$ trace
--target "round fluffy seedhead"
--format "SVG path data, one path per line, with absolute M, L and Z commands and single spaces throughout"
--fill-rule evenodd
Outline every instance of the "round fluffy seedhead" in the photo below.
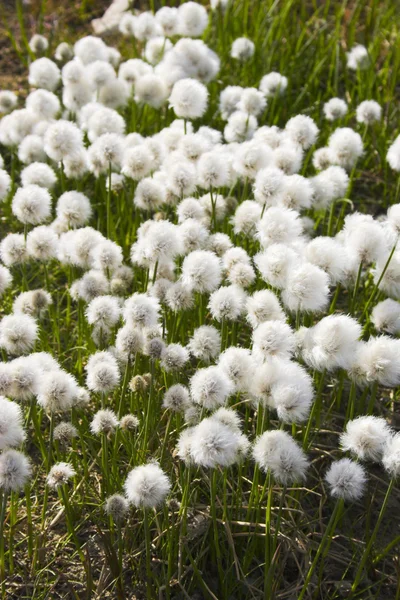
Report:
M 220 351 L 221 345 L 221 336 L 219 332 L 215 327 L 204 325 L 194 330 L 194 333 L 187 346 L 191 355 L 205 362 L 209 362 L 217 357 Z
M 104 434 L 109 434 L 113 433 L 119 424 L 119 420 L 113 410 L 107 409 L 99 410 L 94 416 L 92 420 L 90 425 L 90 429 L 93 433 L 97 435 Z
M 398 433 L 388 441 L 383 456 L 382 462 L 385 469 L 392 478 L 397 478 L 400 474 L 400 434 Z
M 125 497 L 119 494 L 115 494 L 107 498 L 104 509 L 107 515 L 111 517 L 115 522 L 119 523 L 125 520 L 129 510 L 129 506 L 128 502 Z
M 129 503 L 141 508 L 155 508 L 163 503 L 171 488 L 171 484 L 168 477 L 156 463 L 149 463 L 135 468 L 129 473 L 124 486 L 126 496 Z
M 203 420 L 192 430 L 190 444 L 190 456 L 193 462 L 197 465 L 210 468 L 216 468 L 217 466 L 226 467 L 230 466 L 239 460 L 241 445 L 241 436 L 239 431 L 224 423 L 217 418 L 212 417 Z
M 203 116 L 207 108 L 208 96 L 207 88 L 201 83 L 193 79 L 188 78 L 186 79 L 182 79 L 175 84 L 169 98 L 169 103 L 178 117 L 186 119 L 195 119 Z
M 69 446 L 74 438 L 78 437 L 78 431 L 72 423 L 68 421 L 61 421 L 54 429 L 54 439 L 60 443 L 63 447 Z
M 45 221 L 50 217 L 51 211 L 51 197 L 47 189 L 34 184 L 31 184 L 18 189 L 12 201 L 12 208 L 13 214 L 17 217 L 19 221 L 26 225 L 26 224 L 37 225 Z
M 340 442 L 341 446 L 344 451 L 349 451 L 359 459 L 377 462 L 381 461 L 387 446 L 390 442 L 392 437 L 392 432 L 388 424 L 383 418 L 372 416 L 361 416 L 347 423 L 345 431 L 340 438 Z
M 0 431 L 0 450 L 4 450 L 6 448 L 20 446 L 25 439 L 25 433 L 23 427 L 23 421 L 22 412 L 20 406 L 4 397 L 0 395 L 0 420 L 1 424 Z
M 32 470 L 29 459 L 21 452 L 12 449 L 4 451 L 0 456 L 0 486 L 3 490 L 17 492 L 24 488 L 30 478 Z
M 331 495 L 336 498 L 342 499 L 346 501 L 354 501 L 359 499 L 363 496 L 367 479 L 364 468 L 359 464 L 347 458 L 345 458 L 332 463 L 326 474 L 325 479 L 330 489 Z
M 190 404 L 189 390 L 184 386 L 180 384 L 175 384 L 168 389 L 164 395 L 162 404 L 163 408 L 170 410 L 174 412 L 184 412 L 185 410 Z
M 123 416 L 120 420 L 119 424 L 121 429 L 125 431 L 131 432 L 137 430 L 140 424 L 139 420 L 136 416 L 131 414 L 128 414 Z
M 225 404 L 227 400 L 233 391 L 233 384 L 221 368 L 216 366 L 212 366 L 206 368 L 200 369 L 194 374 L 190 380 L 190 391 L 193 402 L 207 409 L 212 410 L 220 406 Z
M 242 38 L 238 38 L 233 42 L 230 53 L 231 57 L 240 61 L 246 61 L 250 59 L 254 55 L 255 49 L 255 44 L 247 38 L 243 37 Z
M 48 475 L 46 480 L 47 484 L 50 488 L 56 489 L 61 486 L 66 485 L 72 477 L 73 478 L 76 474 L 75 470 L 70 463 L 64 462 L 59 462 L 54 465 L 51 469 Z
M 293 482 L 304 480 L 309 463 L 305 454 L 301 448 L 288 433 L 278 429 L 278 431 L 268 431 L 258 438 L 253 448 L 253 457 L 255 461 L 264 472 L 270 472 L 276 481 L 284 485 L 295 483 Z
M 37 339 L 38 331 L 38 327 L 35 319 L 28 315 L 22 314 L 11 314 L 4 317 L 0 323 L 0 345 L 8 354 L 15 355 L 26 354 L 32 349 Z

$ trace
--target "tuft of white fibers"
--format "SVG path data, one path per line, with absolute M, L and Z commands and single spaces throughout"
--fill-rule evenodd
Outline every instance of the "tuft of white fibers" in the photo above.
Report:
M 104 394 L 110 392 L 118 386 L 120 379 L 120 373 L 118 364 L 115 358 L 110 352 L 104 351 L 91 355 L 86 366 L 87 376 L 86 382 L 87 386 L 90 390 Z
M 274 162 L 275 167 L 279 168 L 287 175 L 292 175 L 299 172 L 301 168 L 304 154 L 301 146 L 286 138 L 275 150 L 273 154 Z
M 187 119 L 194 119 L 202 117 L 207 108 L 208 102 L 208 91 L 205 85 L 194 79 L 187 78 L 179 80 L 175 83 L 169 98 L 169 103 L 177 116 L 177 117 Z
M 101 38 L 93 36 L 86 36 L 79 39 L 74 45 L 74 53 L 76 58 L 80 59 L 81 62 L 86 65 L 97 60 L 102 60 L 106 61 L 108 56 L 108 50 L 106 45 Z
M 10 286 L 12 282 L 12 276 L 9 269 L 6 267 L 2 265 L 0 265 L 0 297 L 3 295 Z
M 272 162 L 272 153 L 269 148 L 256 141 L 252 140 L 239 145 L 233 161 L 233 169 L 240 177 L 245 178 L 254 179 L 256 176 L 259 170 L 265 167 Z
M 222 263 L 225 270 L 228 271 L 233 268 L 237 264 L 250 264 L 250 258 L 248 254 L 245 249 L 239 246 L 231 246 L 225 250 L 222 256 Z
M 202 420 L 191 432 L 190 447 L 190 455 L 194 463 L 197 465 L 210 468 L 216 468 L 217 466 L 228 467 L 238 461 L 240 457 L 241 443 L 241 436 L 240 432 L 227 425 L 217 418 L 211 417 Z
M 237 432 L 241 432 L 241 418 L 238 413 L 238 412 L 234 410 L 229 408 L 221 407 L 212 414 L 210 418 L 218 421 L 229 427 L 233 430 Z
M 160 305 L 157 299 L 141 293 L 135 293 L 125 301 L 123 308 L 123 317 L 125 322 L 134 326 L 144 328 L 148 328 L 156 326 L 159 320 Z
M 255 46 L 253 42 L 247 38 L 242 37 L 236 39 L 232 44 L 230 55 L 233 58 L 243 62 L 249 60 L 254 54 L 255 50 Z
M 313 195 L 313 189 L 310 181 L 301 175 L 293 174 L 284 177 L 283 184 L 280 190 L 277 200 L 278 204 L 283 207 L 300 211 L 301 209 L 310 208 Z
M 272 71 L 262 77 L 259 86 L 260 91 L 268 98 L 284 94 L 287 88 L 288 83 L 288 79 L 280 73 Z
M 42 57 L 32 62 L 29 67 L 29 75 L 28 80 L 30 85 L 39 88 L 43 88 L 48 91 L 53 92 L 58 86 L 61 76 L 58 66 L 51 60 L 45 57 Z
M 50 488 L 55 489 L 67 484 L 76 474 L 75 470 L 71 464 L 66 462 L 59 462 L 52 466 L 47 476 L 46 481 L 47 484 Z
M 370 61 L 367 49 L 362 45 L 358 44 L 351 49 L 346 55 L 347 61 L 347 67 L 352 70 L 362 70 L 367 69 L 370 65 Z
M 122 250 L 120 246 L 114 242 L 108 239 L 106 239 L 95 246 L 92 251 L 92 264 L 93 268 L 105 272 L 108 276 L 119 268 L 122 264 L 123 259 Z
M 169 91 L 163 79 L 155 74 L 149 73 L 139 78 L 135 87 L 135 101 L 138 103 L 142 103 L 147 104 L 157 109 L 161 107 L 167 100 Z
M 91 270 L 85 273 L 82 278 L 75 280 L 70 289 L 70 293 L 73 299 L 82 298 L 85 302 L 89 302 L 95 298 L 95 297 L 108 294 L 109 290 L 109 283 L 107 278 L 101 271 Z
M 253 332 L 252 338 L 253 342 L 253 356 L 258 357 L 263 361 L 271 357 L 276 356 L 283 358 L 288 358 L 293 354 L 295 347 L 295 340 L 294 333 L 289 325 L 280 320 L 268 320 L 258 326 Z
M 200 158 L 197 165 L 198 173 L 198 183 L 203 189 L 208 190 L 211 188 L 218 188 L 223 187 L 227 183 L 229 175 L 227 163 L 223 156 L 214 150 L 203 154 Z M 217 205 L 217 199 L 215 194 L 210 200 Z M 215 210 L 218 211 L 217 206 L 215 206 Z
M 56 48 L 54 56 L 56 60 L 62 63 L 72 59 L 73 57 L 73 49 L 69 44 L 65 42 L 61 42 Z
M 38 34 L 34 34 L 30 40 L 29 41 L 29 47 L 34 54 L 41 54 L 45 52 L 48 48 L 49 44 L 47 39 L 42 35 Z
M 147 176 L 153 168 L 152 155 L 149 149 L 144 145 L 140 145 L 129 148 L 127 148 L 124 153 L 122 163 L 122 174 L 134 180 L 140 180 Z
M 294 273 L 298 266 L 300 261 L 298 254 L 295 250 L 284 244 L 271 244 L 266 251 L 256 254 L 254 258 L 254 262 L 263 280 L 275 288 L 282 289 L 285 287 L 287 278 L 290 273 Z
M 257 224 L 261 218 L 262 208 L 256 201 L 246 200 L 237 207 L 235 214 L 231 219 L 234 229 L 235 234 L 241 233 L 247 236 L 251 236 L 255 233 Z
M 119 135 L 124 135 L 126 124 L 123 117 L 116 111 L 112 109 L 104 107 L 102 107 L 93 112 L 89 117 L 87 124 L 88 138 L 93 143 L 98 138 L 107 133 L 113 133 Z
M 224 138 L 229 143 L 239 142 L 240 143 L 252 139 L 258 125 L 256 117 L 242 111 L 237 110 L 229 116 L 227 124 L 224 129 Z
M 190 391 L 193 402 L 209 410 L 213 410 L 225 404 L 230 396 L 233 392 L 234 388 L 233 384 L 222 369 L 218 366 L 212 366 L 200 369 L 190 378 Z
M 238 285 L 222 286 L 211 294 L 208 306 L 211 313 L 212 317 L 218 321 L 228 320 L 237 321 L 245 310 L 246 294 Z
M 182 266 L 182 283 L 195 292 L 205 293 L 209 293 L 215 290 L 221 282 L 222 274 L 222 269 L 220 260 L 215 253 L 204 250 L 196 250 L 187 255 L 184 260 Z
M 91 88 L 95 91 L 112 82 L 116 78 L 115 72 L 111 64 L 104 61 L 99 60 L 91 62 L 86 68 L 85 71 L 85 78 L 89 84 Z
M 255 117 L 256 117 L 261 115 L 265 109 L 267 105 L 267 101 L 264 95 L 259 91 L 255 88 L 244 88 L 241 94 L 239 104 L 238 102 L 237 109 Z
M 283 171 L 275 167 L 268 167 L 260 170 L 257 174 L 254 186 L 254 199 L 262 206 L 272 206 L 277 203 L 281 189 L 283 188 L 284 180 L 285 175 Z
M 257 439 L 253 447 L 252 454 L 255 461 L 261 470 L 267 473 L 270 472 L 274 479 L 279 483 L 285 485 L 289 485 L 304 480 L 309 463 L 305 454 L 301 448 L 289 434 L 281 430 L 276 431 L 267 431 Z
M 168 165 L 164 165 L 168 170 L 168 174 L 166 180 L 167 186 L 172 194 L 178 197 L 182 198 L 196 191 L 196 169 L 192 162 L 171 154 L 170 159 L 172 164 Z M 175 199 L 171 203 L 176 204 Z
M 76 427 L 72 423 L 68 421 L 61 421 L 54 429 L 54 440 L 58 441 L 61 445 L 65 447 L 70 445 L 73 439 L 78 437 L 78 431 Z
M 170 40 L 161 36 L 150 38 L 147 42 L 143 53 L 145 58 L 150 64 L 155 65 L 161 61 L 163 57 L 173 46 Z
M 206 9 L 201 5 L 195 2 L 189 1 L 179 6 L 178 11 L 178 20 L 179 34 L 183 36 L 192 37 L 200 37 L 203 33 L 208 23 L 208 17 Z
M 175 36 L 178 32 L 180 19 L 178 10 L 176 7 L 162 6 L 155 14 L 155 18 L 156 22 L 160 25 L 163 31 L 165 36 L 170 37 Z
M 41 119 L 48 120 L 54 119 L 61 108 L 60 102 L 56 95 L 44 89 L 40 89 L 34 91 L 29 94 L 26 100 L 26 108 L 38 115 Z
M 291 140 L 302 147 L 305 151 L 315 144 L 319 134 L 319 130 L 313 119 L 305 115 L 298 115 L 293 117 L 286 123 L 285 130 Z
M 49 189 L 53 188 L 57 181 L 57 178 L 53 169 L 47 164 L 39 162 L 33 162 L 21 171 L 21 182 L 23 186 L 23 189 L 28 187 L 34 185 Z
M 21 357 L 5 364 L 1 363 L 2 367 L 0 370 L 1 387 L 0 388 L 2 393 L 5 393 L 15 400 L 25 401 L 31 399 L 36 392 L 39 380 L 40 372 L 37 367 L 30 358 L 32 355 L 28 357 Z
M 365 469 L 359 464 L 347 458 L 333 462 L 325 475 L 325 479 L 330 489 L 331 495 L 336 498 L 351 502 L 360 499 L 364 493 L 367 480 Z
M 400 171 L 400 134 L 390 146 L 386 155 L 386 159 L 391 168 L 396 171 Z
M 124 150 L 123 145 L 123 137 L 115 133 L 105 133 L 97 138 L 89 149 L 88 154 L 89 162 L 92 170 L 97 176 L 102 173 L 108 173 L 110 168 L 116 169 L 120 169 Z
M 145 341 L 142 330 L 129 324 L 119 329 L 116 336 L 115 344 L 119 358 L 125 361 L 131 361 L 135 359 L 136 354 L 143 351 Z
M 343 117 L 347 114 L 348 110 L 347 103 L 343 99 L 334 97 L 324 104 L 323 111 L 325 116 L 329 121 L 333 121 L 339 119 Z
M 96 435 L 105 434 L 112 434 L 119 425 L 119 421 L 114 411 L 108 409 L 104 409 L 96 412 L 90 424 L 90 429 L 92 433 Z
M 139 466 L 130 471 L 124 485 L 125 494 L 129 503 L 141 508 L 156 508 L 164 502 L 171 488 L 170 480 L 157 463 L 150 462 L 149 464 Z
M 18 102 L 18 98 L 14 92 L 7 90 L 0 90 L 0 112 L 4 113 L 8 113 L 12 111 L 17 106 Z
M 129 510 L 129 505 L 125 497 L 119 494 L 114 494 L 107 498 L 105 504 L 104 509 L 107 515 L 112 518 L 114 522 L 120 523 L 125 520 Z
M 177 371 L 181 371 L 184 366 L 189 360 L 189 351 L 185 347 L 178 343 L 173 343 L 167 345 L 164 349 L 161 356 L 160 366 L 167 372 Z
M 0 361 L 0 395 L 10 395 L 10 391 L 13 380 L 12 368 L 13 362 L 9 362 L 5 363 Z
M 144 178 L 137 185 L 134 196 L 134 205 L 143 210 L 154 210 L 160 207 L 165 202 L 166 196 L 164 187 L 158 182 L 150 178 Z
M 350 170 L 354 167 L 357 161 L 363 154 L 364 150 L 361 136 L 351 128 L 345 127 L 336 129 L 329 138 L 328 147 L 335 152 L 335 163 L 344 168 Z
M 398 433 L 389 439 L 384 452 L 382 462 L 384 468 L 392 478 L 397 478 L 400 474 L 400 434 Z
M 56 211 L 57 217 L 67 223 L 68 227 L 74 228 L 81 227 L 87 223 L 91 219 L 92 211 L 90 200 L 83 193 L 76 191 L 69 191 L 63 193 L 59 198 L 57 202 Z
M 229 116 L 238 110 L 238 105 L 240 101 L 243 90 L 243 88 L 239 86 L 227 86 L 220 92 L 219 105 L 219 109 L 223 120 L 228 120 Z
M 23 292 L 16 297 L 13 304 L 13 313 L 15 314 L 22 313 L 30 315 L 34 317 L 41 317 L 52 301 L 51 295 L 43 289 L 38 289 L 36 290 L 30 290 L 26 292 Z
M 321 171 L 326 169 L 330 166 L 334 164 L 336 160 L 336 156 L 334 151 L 328 147 L 323 147 L 314 151 L 312 161 L 312 163 L 316 170 Z M 322 188 L 323 181 L 317 179 L 317 182 L 321 181 L 319 188 Z M 320 189 L 319 192 L 320 194 L 324 191 Z M 313 184 L 313 179 L 311 179 L 310 183 Z M 318 203 L 314 202 L 316 204 Z
M 118 323 L 121 313 L 120 303 L 118 298 L 110 295 L 106 295 L 104 296 L 99 296 L 93 299 L 89 304 L 86 310 L 86 317 L 89 324 L 97 326 L 101 328 L 112 328 Z
M 26 354 L 32 349 L 36 342 L 38 335 L 38 327 L 34 318 L 28 315 L 20 314 L 12 314 L 4 316 L 0 323 L 0 347 L 4 349 L 8 354 L 17 355 Z
M 168 307 L 176 313 L 182 310 L 188 310 L 193 306 L 194 302 L 193 294 L 190 288 L 189 288 L 184 284 L 180 281 L 177 281 L 171 285 L 171 287 L 167 291 L 165 300 Z
M 369 215 L 362 215 L 359 213 L 354 213 L 345 218 L 343 229 L 341 233 L 346 244 L 355 255 L 359 263 L 368 264 L 379 261 L 383 256 L 387 248 L 384 231 L 380 224 Z M 386 264 L 387 257 L 383 260 Z
M 32 471 L 30 461 L 23 453 L 12 449 L 4 451 L 0 456 L 0 486 L 3 490 L 17 492 L 24 488 L 31 476 Z
M 253 295 L 247 297 L 246 304 L 246 318 L 253 329 L 257 327 L 266 321 L 272 320 L 284 322 L 286 321 L 286 316 L 276 295 L 271 290 L 261 290 L 253 292 Z
M 11 178 L 9 174 L 4 170 L 0 168 L 0 202 L 5 200 L 10 190 L 11 186 Z
M 315 326 L 308 330 L 305 346 L 303 350 L 303 357 L 306 363 L 314 369 L 321 371 L 325 369 L 329 371 L 340 368 L 347 370 L 351 367 L 362 331 L 361 325 L 353 318 L 347 315 L 328 315 L 320 320 Z
M 308 419 L 312 402 L 314 397 L 314 391 L 312 378 L 304 368 L 296 362 L 285 359 L 280 359 L 274 358 L 271 363 L 274 373 L 274 377 L 271 381 L 271 386 L 267 402 L 270 407 L 276 410 L 278 418 L 285 423 L 291 424 L 303 422 Z
M 24 234 L 15 234 L 9 233 L 4 237 L 0 243 L 0 257 L 4 264 L 8 267 L 24 263 L 27 259 L 27 252 Z
M 396 336 L 400 331 L 400 303 L 389 298 L 376 304 L 373 309 L 371 315 L 371 321 L 378 332 L 383 331 Z
M 28 234 L 26 244 L 26 249 L 28 256 L 36 260 L 47 261 L 56 258 L 58 246 L 58 236 L 50 227 L 44 226 L 40 226 L 31 230 Z
M 187 254 L 195 250 L 201 249 L 205 249 L 209 235 L 209 231 L 207 229 L 201 222 L 196 219 L 189 218 L 184 220 L 184 221 L 179 227 L 179 238 L 181 239 L 183 246 L 183 252 Z
M 244 288 L 251 286 L 254 282 L 256 278 L 255 272 L 253 268 L 250 264 L 241 263 L 237 263 L 231 267 L 227 273 L 227 278 L 229 282 L 233 285 L 237 287 Z
M 51 211 L 51 197 L 47 189 L 34 184 L 29 185 L 18 189 L 12 200 L 12 211 L 19 221 L 26 225 L 27 224 L 36 225 L 42 223 L 50 217 Z
M 310 263 L 304 262 L 288 273 L 287 279 L 282 294 L 282 300 L 284 305 L 292 312 L 303 311 L 321 311 L 326 308 L 329 300 L 329 276 L 321 269 Z
M 190 406 L 190 400 L 189 393 L 188 389 L 184 386 L 180 384 L 175 384 L 170 387 L 165 393 L 163 397 L 162 407 L 166 409 L 175 412 L 184 412 L 186 408 Z
M 348 422 L 345 430 L 340 437 L 340 445 L 343 451 L 349 451 L 360 460 L 368 460 L 374 462 L 381 462 L 385 450 L 392 437 L 392 430 L 383 418 L 372 416 L 361 416 Z
M 337 239 L 326 236 L 318 236 L 309 242 L 306 247 L 305 258 L 311 263 L 325 271 L 329 276 L 331 283 L 334 285 L 345 280 L 348 255 L 345 248 Z
M 373 271 L 375 285 L 380 279 L 379 289 L 383 291 L 388 295 L 396 299 L 400 299 L 400 252 L 396 249 L 392 256 L 392 257 L 388 266 L 387 264 L 389 252 L 381 254 L 376 261 L 376 267 Z M 386 270 L 383 274 L 383 272 L 386 267 Z
M 44 138 L 44 148 L 47 155 L 54 161 L 62 161 L 66 158 L 77 153 L 83 147 L 83 136 L 82 132 L 74 123 L 60 119 L 49 126 L 46 131 Z
M 213 359 L 216 359 L 220 352 L 221 344 L 221 333 L 213 326 L 204 325 L 195 329 L 191 338 L 190 339 L 187 347 L 191 355 L 200 360 L 205 362 L 209 362 Z
M 192 134 L 188 134 L 181 138 L 178 145 L 178 151 L 182 153 L 187 159 L 191 161 L 196 162 L 203 153 L 211 149 L 212 145 L 206 137 L 197 132 L 198 133 Z
M 369 125 L 377 121 L 381 121 L 382 112 L 382 108 L 376 101 L 372 100 L 365 100 L 358 105 L 356 111 L 356 116 L 357 122 Z
M 400 340 L 395 339 L 383 335 L 376 338 L 372 337 L 366 342 L 359 342 L 357 346 L 351 369 L 350 374 L 358 383 L 362 384 L 376 382 L 385 387 L 395 387 L 400 384 Z
M 302 224 L 298 212 L 288 208 L 272 206 L 266 209 L 262 218 L 257 225 L 257 236 L 263 248 L 267 248 L 273 244 L 292 244 L 296 239 L 300 237 L 303 231 Z
M 235 391 L 242 392 L 247 392 L 250 386 L 250 382 L 254 371 L 254 361 L 250 351 L 246 348 L 232 346 L 228 348 L 219 356 L 218 365 L 229 378 L 234 385 Z
M 0 450 L 21 445 L 26 436 L 23 426 L 23 417 L 21 407 L 15 403 L 0 395 L 0 420 L 1 424 L 0 433 Z
M 45 373 L 40 377 L 39 390 L 37 397 L 38 404 L 43 407 L 47 413 L 61 413 L 69 411 L 72 407 L 77 393 L 78 384 L 74 377 L 61 369 Z

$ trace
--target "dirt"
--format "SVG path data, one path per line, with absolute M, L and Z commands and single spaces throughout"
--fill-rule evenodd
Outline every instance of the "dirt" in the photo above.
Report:
M 26 37 L 28 41 L 34 33 L 43 33 L 48 39 L 53 50 L 62 40 L 72 43 L 82 36 L 91 33 L 91 19 L 101 17 L 110 3 L 110 0 L 86 0 L 61 2 L 61 0 L 24 0 L 0 0 L 0 89 L 10 89 L 18 93 L 23 93 L 27 84 L 27 66 L 30 59 L 24 43 L 17 11 L 17 2 L 20 2 Z M 45 14 L 41 19 L 41 7 L 45 3 Z M 22 63 L 23 58 L 27 64 Z

